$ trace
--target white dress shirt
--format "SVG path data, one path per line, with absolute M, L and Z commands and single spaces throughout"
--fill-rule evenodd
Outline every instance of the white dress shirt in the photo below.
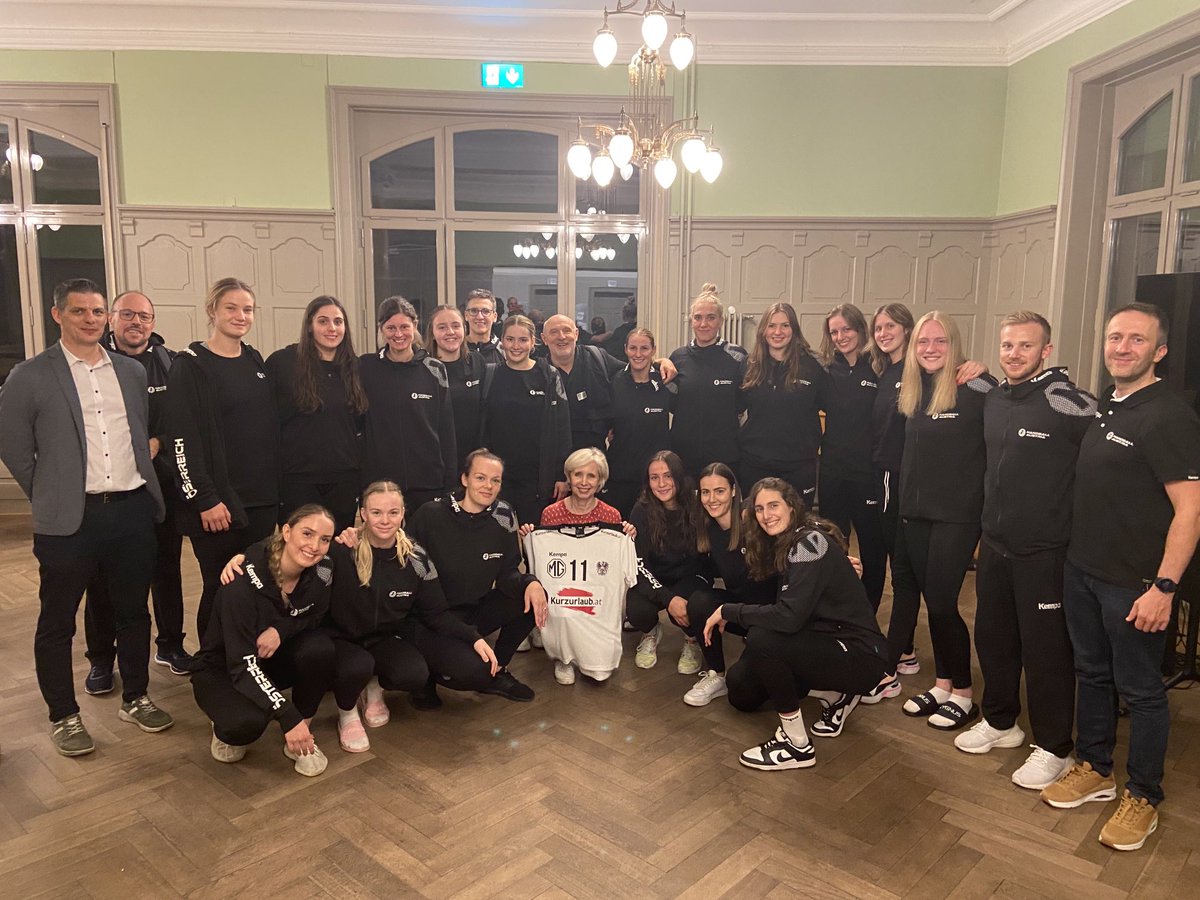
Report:
M 60 343 L 74 381 L 82 410 L 86 445 L 86 493 L 93 494 L 134 490 L 146 482 L 137 469 L 123 395 L 112 361 L 104 348 L 100 347 L 101 360 L 93 366 L 78 358 Z

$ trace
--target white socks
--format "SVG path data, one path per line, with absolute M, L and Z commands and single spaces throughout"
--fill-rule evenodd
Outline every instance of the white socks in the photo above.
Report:
M 964 696 L 958 694 L 950 693 L 946 699 L 940 702 L 948 702 L 952 703 L 960 708 L 965 712 L 969 712 L 973 704 L 973 698 Z
M 792 745 L 799 749 L 810 745 L 810 740 L 804 724 L 801 712 L 797 711 L 793 717 L 786 717 L 780 713 L 781 726 Z
M 950 691 L 935 686 L 926 691 L 936 699 L 939 704 L 949 701 L 953 695 Z M 969 708 L 969 705 L 964 708 Z
M 359 715 L 357 707 L 353 707 L 349 710 L 338 710 L 339 722 L 339 729 L 346 725 L 359 720 Z
M 378 703 L 383 702 L 384 694 L 382 687 L 380 685 L 377 677 L 372 677 L 366 686 L 365 690 L 367 703 Z

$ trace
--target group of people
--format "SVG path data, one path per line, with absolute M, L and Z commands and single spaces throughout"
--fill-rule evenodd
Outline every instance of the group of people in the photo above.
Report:
M 212 756 L 235 763 L 275 719 L 298 772 L 317 775 L 327 764 L 308 726 L 326 692 L 337 700 L 340 746 L 359 753 L 390 716 L 384 691 L 405 691 L 419 710 L 440 706 L 439 687 L 531 701 L 534 692 L 507 671 L 513 655 L 542 633 L 559 683 L 605 679 L 620 662 L 620 642 L 600 633 L 621 626 L 639 633 L 634 665 L 654 667 L 666 620 L 683 633 L 678 672 L 698 676 L 682 700 L 700 707 L 723 695 L 740 711 L 771 705 L 780 718 L 772 737 L 740 754 L 741 764 L 770 772 L 814 765 L 812 737 L 838 737 L 854 709 L 901 694 L 900 676 L 921 672 L 912 641 L 924 597 L 935 669 L 933 684 L 902 704 L 969 754 L 1019 746 L 1022 672 L 1034 747 L 1011 780 L 1060 808 L 1117 798 L 1112 762 L 1118 693 L 1132 713 L 1127 786 L 1099 839 L 1115 849 L 1137 849 L 1156 826 L 1169 719 L 1160 670 L 1172 599 L 1200 536 L 1200 421 L 1154 370 L 1167 351 L 1168 322 L 1158 308 L 1134 303 L 1108 316 L 1102 351 L 1114 385 L 1098 400 L 1051 366 L 1051 325 L 1039 314 L 1019 311 L 1000 321 L 1000 382 L 967 357 L 953 316 L 887 304 L 868 319 L 849 303 L 829 311 L 818 349 L 805 341 L 793 306 L 776 302 L 763 313 L 749 351 L 722 339 L 724 304 L 707 283 L 688 308 L 692 340 L 662 359 L 651 331 L 624 322 L 624 362 L 581 338 L 570 317 L 551 315 L 541 328 L 515 311 L 494 331 L 497 304 L 489 290 L 471 291 L 464 308 L 437 306 L 423 324 L 407 299 L 390 297 L 377 310 L 380 350 L 356 356 L 342 303 L 324 295 L 307 306 L 299 341 L 264 359 L 244 341 L 256 311 L 251 286 L 224 278 L 208 294 L 209 337 L 173 355 L 155 338 L 150 298 L 128 291 L 107 308 L 100 287 L 79 279 L 54 292 L 61 342 L 14 369 L 0 394 L 0 455 L 32 501 L 42 588 L 34 656 L 57 750 L 71 756 L 94 749 L 80 717 L 69 664 L 75 613 L 86 590 L 90 694 L 112 691 L 115 658 L 123 686 L 122 718 L 154 732 L 172 721 L 146 694 L 149 647 L 147 592 L 153 588 L 158 662 L 191 677 L 197 702 L 213 722 Z M 196 657 L 184 651 L 179 535 L 189 536 L 203 578 Z M 540 535 L 603 535 L 603 559 L 578 576 Z M 971 639 L 958 597 L 977 549 L 975 644 L 986 686 L 980 706 L 972 694 Z M 586 653 L 558 613 L 583 608 L 596 635 Z M 597 590 L 623 593 L 617 619 L 596 623 Z M 886 630 L 876 620 L 889 568 L 893 600 Z M 726 667 L 723 633 L 746 638 L 740 658 Z M 800 700 L 817 698 L 820 715 L 806 728 Z

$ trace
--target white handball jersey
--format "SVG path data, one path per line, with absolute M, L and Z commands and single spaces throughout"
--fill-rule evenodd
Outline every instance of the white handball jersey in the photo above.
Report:
M 633 541 L 620 528 L 604 525 L 565 525 L 537 528 L 523 539 L 530 572 L 543 586 L 549 598 L 548 622 L 542 632 L 545 650 L 550 657 L 568 663 L 575 663 L 582 673 L 603 678 L 618 667 L 622 651 L 622 625 L 624 617 L 626 592 L 637 581 L 638 561 Z

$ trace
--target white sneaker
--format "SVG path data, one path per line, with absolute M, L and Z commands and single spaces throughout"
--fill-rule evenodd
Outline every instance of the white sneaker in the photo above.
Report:
M 571 685 L 575 683 L 576 679 L 576 674 L 574 666 L 570 663 L 566 663 L 556 660 L 554 664 L 554 676 L 556 681 L 562 685 Z
M 637 647 L 635 654 L 635 665 L 639 668 L 648 669 L 654 667 L 657 661 L 657 647 L 662 635 L 662 627 L 659 623 L 651 632 L 644 635 Z
M 686 704 L 695 707 L 701 707 L 707 705 L 715 698 L 727 695 L 728 691 L 724 674 L 711 669 L 700 673 L 698 682 L 685 694 L 683 699 Z
M 914 675 L 920 672 L 920 664 L 915 655 L 908 657 L 902 657 L 899 661 L 897 667 L 897 675 Z
M 544 649 L 544 643 L 540 629 L 535 627 L 530 633 L 528 640 L 532 647 L 540 649 Z
M 308 777 L 314 777 L 323 773 L 327 767 L 328 761 L 325 755 L 315 744 L 312 753 L 301 755 L 293 754 L 285 743 L 283 749 L 284 755 L 295 762 L 295 772 Z
M 902 691 L 902 686 L 898 678 L 893 676 L 890 680 L 879 684 L 866 694 L 861 695 L 860 702 L 868 705 L 877 704 L 883 700 L 892 698 L 899 695 Z
M 244 746 L 237 746 L 228 744 L 220 740 L 215 734 L 215 729 L 211 738 L 210 750 L 212 757 L 219 762 L 229 764 L 240 762 L 245 756 L 248 749 Z
M 1017 725 L 1005 730 L 995 729 L 984 718 L 966 731 L 956 737 L 954 741 L 956 748 L 964 752 L 974 754 L 984 754 L 995 748 L 1011 749 L 1021 746 L 1025 739 L 1025 732 Z
M 677 672 L 686 675 L 694 675 L 701 671 L 703 664 L 703 657 L 697 641 L 685 641 L 677 665 Z
M 1033 751 L 1023 765 L 1013 773 L 1011 779 L 1017 786 L 1032 790 L 1041 790 L 1060 779 L 1076 762 L 1070 754 L 1065 758 L 1060 758 L 1038 746 L 1033 745 Z

